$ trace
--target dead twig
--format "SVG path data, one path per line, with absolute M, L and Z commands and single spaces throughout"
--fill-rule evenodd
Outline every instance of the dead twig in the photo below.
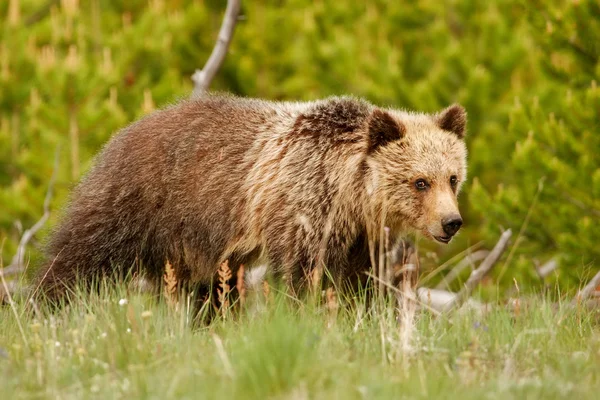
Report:
M 387 282 L 383 282 L 384 286 L 388 288 L 391 292 L 395 294 L 397 299 L 401 299 L 402 295 L 408 296 L 410 300 L 415 301 L 421 306 L 437 316 L 441 316 L 441 312 L 431 307 L 427 304 L 419 299 L 414 292 L 410 293 L 404 293 L 398 288 Z M 376 282 L 380 281 L 378 277 L 372 273 L 368 272 L 364 272 L 365 274 Z M 414 268 L 414 266 L 409 266 L 409 268 Z
M 417 297 L 419 301 L 426 305 L 431 309 L 436 310 L 436 314 L 439 314 L 446 309 L 447 305 L 455 300 L 457 294 L 453 292 L 448 291 L 439 289 L 433 289 L 425 287 L 419 287 L 417 290 Z
M 48 186 L 43 205 L 43 216 L 29 229 L 25 230 L 20 240 L 16 253 L 9 264 L 4 271 L 3 275 L 7 274 L 6 270 L 11 271 L 8 273 L 19 273 L 25 269 L 25 264 L 24 260 L 26 247 L 29 242 L 34 236 L 44 225 L 50 217 L 50 203 L 53 195 L 53 191 L 59 164 L 59 156 L 60 150 L 57 148 L 55 155 L 53 170 Z
M 423 303 L 428 305 L 431 309 L 435 309 L 438 314 L 446 311 L 447 308 L 450 303 L 454 302 L 458 294 L 457 293 L 439 289 L 432 289 L 424 287 L 419 287 L 417 291 L 417 298 Z M 487 308 L 487 305 L 478 301 L 468 298 L 462 306 L 472 310 L 483 311 Z
M 412 278 L 413 272 L 416 276 L 417 270 L 416 265 L 412 264 L 405 264 L 401 286 L 401 294 L 398 299 L 400 328 L 400 339 L 401 349 L 404 354 L 412 353 L 413 347 L 414 333 L 416 329 L 415 320 L 417 309 L 417 296 L 415 291 L 416 281 Z M 405 371 L 408 367 L 408 358 L 404 356 L 404 365 Z
M 558 268 L 558 263 L 556 259 L 552 258 L 540 267 L 536 267 L 536 273 L 537 271 L 539 277 L 543 280 L 548 276 L 555 270 Z
M 7 276 L 19 274 L 24 271 L 24 267 L 20 265 L 16 265 L 12 266 L 8 266 L 0 271 L 0 275 L 7 277 Z
M 379 298 L 383 301 L 385 294 L 385 284 L 384 286 L 385 278 L 386 261 L 384 245 L 385 247 L 385 230 L 386 208 L 384 204 L 379 230 L 379 241 L 378 274 L 379 279 L 378 292 Z
M 486 250 L 479 250 L 468 255 L 457 264 L 442 280 L 435 288 L 439 290 L 447 289 L 452 282 L 461 274 L 463 270 L 469 266 L 474 267 L 474 263 L 484 259 L 490 252 Z
M 512 231 L 509 229 L 503 232 L 499 240 L 492 250 L 476 270 L 473 271 L 461 291 L 446 305 L 445 310 L 447 312 L 455 308 L 458 308 L 468 299 L 475 288 L 481 281 L 491 270 L 493 268 L 504 252 L 512 235 Z
M 576 305 L 580 304 L 589 297 L 593 294 L 596 289 L 600 284 L 600 272 L 598 272 L 588 283 L 583 289 L 581 289 L 572 301 L 571 305 Z
M 6 304 L 10 304 L 9 297 L 15 295 L 18 291 L 17 282 L 14 280 L 10 281 L 6 281 L 3 276 L 0 276 L 0 281 L 2 281 L 2 286 L 0 286 L 0 305 Z
M 481 246 L 483 242 L 479 242 L 475 244 L 460 252 L 424 276 L 420 280 L 420 284 L 423 285 L 428 282 L 434 277 L 436 276 L 442 271 L 446 269 L 451 265 L 465 257 L 472 252 L 476 250 Z
M 228 0 L 224 18 L 219 32 L 218 39 L 208 60 L 203 69 L 195 71 L 192 77 L 195 85 L 192 97 L 198 97 L 204 94 L 208 89 L 213 79 L 220 67 L 225 57 L 234 32 L 241 6 L 241 0 Z

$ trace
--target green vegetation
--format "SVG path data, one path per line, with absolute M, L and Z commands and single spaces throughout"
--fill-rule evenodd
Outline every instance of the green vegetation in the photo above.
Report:
M 377 1 L 348 4 L 343 2 L 292 0 L 285 3 L 245 1 L 230 52 L 212 88 L 269 99 L 312 99 L 334 94 L 353 93 L 377 103 L 434 112 L 456 100 L 469 110 L 470 182 L 462 199 L 468 228 L 450 248 L 431 247 L 443 259 L 483 239 L 491 247 L 502 226 L 521 233 L 513 249 L 508 274 L 501 272 L 500 287 L 507 287 L 515 277 L 527 287 L 534 283 L 534 265 L 555 257 L 561 264 L 557 278 L 566 287 L 597 271 L 600 205 L 600 141 L 596 132 L 600 119 L 600 92 L 597 87 L 600 70 L 600 5 L 592 0 L 566 2 L 505 0 L 477 1 Z M 6 239 L 3 255 L 5 265 L 15 251 L 21 230 L 32 225 L 42 213 L 42 204 L 57 148 L 61 147 L 57 186 L 51 209 L 58 210 L 64 205 L 70 189 L 89 166 L 93 156 L 115 131 L 142 115 L 188 95 L 192 89 L 191 74 L 206 61 L 214 43 L 224 8 L 218 1 L 73 1 L 11 0 L 0 3 L 0 236 Z M 40 243 L 35 243 L 30 252 L 35 261 Z M 54 212 L 49 227 L 56 222 L 59 213 Z
M 42 398 L 82 399 L 93 398 L 144 398 L 177 399 L 187 398 L 294 399 L 457 398 L 465 399 L 558 398 L 595 399 L 600 388 L 600 340 L 595 313 L 565 305 L 551 307 L 549 302 L 521 299 L 520 307 L 511 310 L 499 307 L 483 314 L 465 311 L 449 317 L 434 317 L 426 313 L 402 319 L 400 327 L 387 311 L 366 315 L 360 301 L 357 308 L 316 307 L 291 301 L 271 290 L 267 298 L 262 291 L 254 294 L 240 315 L 220 318 L 208 327 L 191 328 L 186 308 L 177 311 L 165 301 L 157 302 L 123 288 L 111 288 L 99 296 L 84 295 L 70 308 L 51 315 L 43 311 L 29 315 L 18 307 L 16 319 L 9 307 L 0 309 L 0 379 L 3 397 L 9 399 Z
M 536 45 L 537 64 L 541 77 L 530 92 L 516 92 L 503 141 L 510 142 L 514 149 L 507 155 L 502 178 L 497 182 L 500 186 L 493 194 L 484 190 L 481 186 L 491 186 L 481 180 L 475 182 L 470 201 L 484 215 L 487 226 L 505 224 L 519 229 L 523 225 L 525 235 L 520 245 L 523 251 L 514 269 L 525 272 L 532 258 L 554 253 L 563 261 L 563 271 L 572 277 L 580 278 L 588 266 L 598 266 L 600 232 L 593 221 L 600 217 L 600 139 L 597 133 L 600 116 L 600 91 L 597 86 L 600 74 L 600 5 L 596 2 L 572 2 L 566 7 L 547 1 L 535 1 L 528 4 L 531 36 Z
M 600 338 L 596 311 L 565 305 L 556 299 L 570 298 L 574 288 L 598 270 L 600 255 L 600 134 L 600 4 L 595 0 L 527 0 L 369 1 L 245 0 L 230 51 L 211 88 L 267 99 L 312 99 L 349 92 L 379 104 L 431 112 L 458 101 L 469 111 L 470 180 L 461 199 L 467 227 L 452 245 L 445 247 L 424 243 L 420 258 L 424 277 L 441 278 L 430 271 L 469 246 L 492 247 L 502 229 L 512 228 L 514 241 L 481 293 L 494 301 L 486 313 L 464 310 L 440 317 L 424 311 L 397 322 L 390 307 L 365 311 L 361 299 L 355 308 L 330 302 L 320 306 L 296 302 L 277 294 L 254 293 L 241 313 L 217 319 L 209 326 L 191 327 L 189 310 L 122 287 L 106 289 L 101 295 L 81 295 L 72 306 L 54 313 L 33 309 L 22 300 L 0 309 L 0 378 L 2 398 L 324 398 L 597 398 L 600 390 Z M 14 254 L 22 231 L 38 221 L 58 149 L 60 159 L 50 221 L 27 249 L 35 267 L 43 239 L 56 222 L 73 186 L 89 167 L 94 156 L 115 131 L 152 110 L 188 96 L 192 89 L 191 74 L 207 60 L 220 27 L 224 3 L 216 0 L 88 0 L 0 0 L 0 223 L 1 259 L 5 266 Z M 542 284 L 533 267 L 554 258 L 561 264 L 553 278 L 558 289 L 541 296 Z M 513 307 L 503 305 L 510 290 Z

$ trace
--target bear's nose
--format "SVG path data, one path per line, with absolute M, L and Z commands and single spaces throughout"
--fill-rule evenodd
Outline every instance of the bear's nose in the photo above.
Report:
M 451 237 L 455 235 L 462 225 L 463 222 L 460 216 L 452 216 L 443 219 L 442 222 L 443 229 L 446 234 Z

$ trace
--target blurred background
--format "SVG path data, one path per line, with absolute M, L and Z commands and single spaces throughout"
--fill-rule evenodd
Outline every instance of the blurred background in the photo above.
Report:
M 520 290 L 536 290 L 559 282 L 562 291 L 575 288 L 597 271 L 600 264 L 600 40 L 600 3 L 595 0 L 500 0 L 344 1 L 334 0 L 245 0 L 229 52 L 210 89 L 275 100 L 310 100 L 330 95 L 355 94 L 380 105 L 432 112 L 459 101 L 469 112 L 468 137 L 470 177 L 460 200 L 467 228 L 449 247 L 423 243 L 423 268 L 430 269 L 473 245 L 491 248 L 504 228 L 513 228 L 513 242 L 490 280 L 490 286 L 503 291 L 518 283 Z M 23 232 L 40 218 L 58 147 L 60 149 L 57 176 L 51 203 L 51 219 L 29 244 L 27 257 L 34 268 L 45 237 L 57 220 L 75 183 L 88 169 L 93 157 L 114 132 L 145 114 L 190 95 L 193 88 L 192 73 L 204 65 L 216 41 L 226 2 L 202 0 L 1 0 L 0 5 L 0 235 L 4 265 L 11 261 Z M 543 282 L 535 269 L 553 259 L 560 267 Z

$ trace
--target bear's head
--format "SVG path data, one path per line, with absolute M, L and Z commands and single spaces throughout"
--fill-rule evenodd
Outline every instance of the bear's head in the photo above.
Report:
M 414 114 L 393 110 L 375 109 L 369 118 L 366 187 L 367 193 L 370 198 L 371 214 L 378 221 L 385 220 L 384 224 L 392 229 L 393 233 L 400 234 L 412 232 L 419 232 L 429 238 L 445 243 L 449 242 L 462 225 L 462 219 L 458 208 L 457 197 L 466 178 L 467 171 L 466 162 L 467 152 L 464 140 L 466 124 L 466 111 L 459 105 L 453 105 L 436 114 Z

